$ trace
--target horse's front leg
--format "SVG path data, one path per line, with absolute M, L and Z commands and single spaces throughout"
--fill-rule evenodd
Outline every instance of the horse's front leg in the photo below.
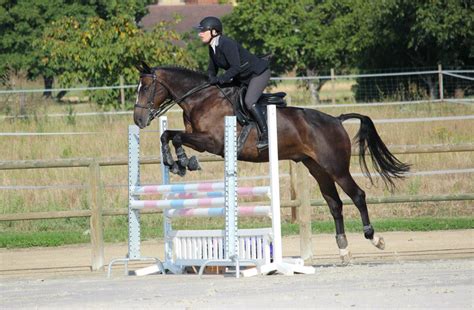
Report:
M 186 167 L 179 164 L 180 160 L 176 161 L 174 160 L 170 150 L 169 141 L 174 139 L 177 136 L 183 133 L 183 131 L 167 130 L 163 132 L 160 138 L 162 146 L 162 160 L 165 166 L 169 167 L 171 173 L 181 175 L 179 176 L 184 176 L 186 172 Z
M 214 154 L 221 154 L 223 150 L 222 143 L 218 143 L 210 134 L 204 133 L 185 133 L 183 132 L 174 136 L 172 140 L 173 146 L 175 147 L 178 158 L 178 164 L 182 167 L 186 167 L 189 171 L 201 170 L 198 160 L 195 155 L 188 158 L 184 150 L 183 145 L 191 148 L 199 152 L 208 152 Z

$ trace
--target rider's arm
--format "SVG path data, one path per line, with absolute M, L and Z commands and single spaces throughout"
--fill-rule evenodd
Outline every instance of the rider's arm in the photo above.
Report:
M 229 41 L 222 45 L 222 50 L 225 57 L 230 66 L 225 73 L 218 77 L 220 83 L 227 83 L 231 82 L 233 78 L 240 72 L 240 58 L 239 49 L 237 43 Z

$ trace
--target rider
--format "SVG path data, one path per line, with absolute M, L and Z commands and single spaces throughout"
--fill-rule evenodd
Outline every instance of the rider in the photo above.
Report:
M 245 97 L 245 105 L 250 112 L 257 123 L 260 131 L 260 138 L 257 144 L 257 149 L 262 150 L 268 148 L 268 131 L 266 121 L 261 111 L 256 105 L 259 98 L 267 85 L 271 75 L 268 61 L 257 57 L 244 48 L 238 43 L 222 34 L 223 28 L 221 21 L 216 17 L 209 16 L 202 19 L 198 26 L 194 27 L 199 31 L 199 36 L 202 42 L 209 46 L 209 58 L 208 72 L 210 84 L 224 84 L 234 81 L 241 85 L 247 85 L 247 91 Z M 217 77 L 218 68 L 223 68 L 226 72 Z

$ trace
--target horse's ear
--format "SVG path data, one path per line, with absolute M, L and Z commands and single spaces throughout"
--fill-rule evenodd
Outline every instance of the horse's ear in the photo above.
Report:
M 152 73 L 152 70 L 145 61 L 141 61 L 142 70 L 144 70 L 140 72 L 150 74 Z
M 143 73 L 143 69 L 144 70 L 141 64 L 136 64 L 134 65 L 137 70 L 141 73 Z

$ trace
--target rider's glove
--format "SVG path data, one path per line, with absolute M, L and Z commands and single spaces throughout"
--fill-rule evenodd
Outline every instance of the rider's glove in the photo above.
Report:
M 208 82 L 210 83 L 208 84 L 214 85 L 219 84 L 219 79 L 215 76 L 210 76 Z

